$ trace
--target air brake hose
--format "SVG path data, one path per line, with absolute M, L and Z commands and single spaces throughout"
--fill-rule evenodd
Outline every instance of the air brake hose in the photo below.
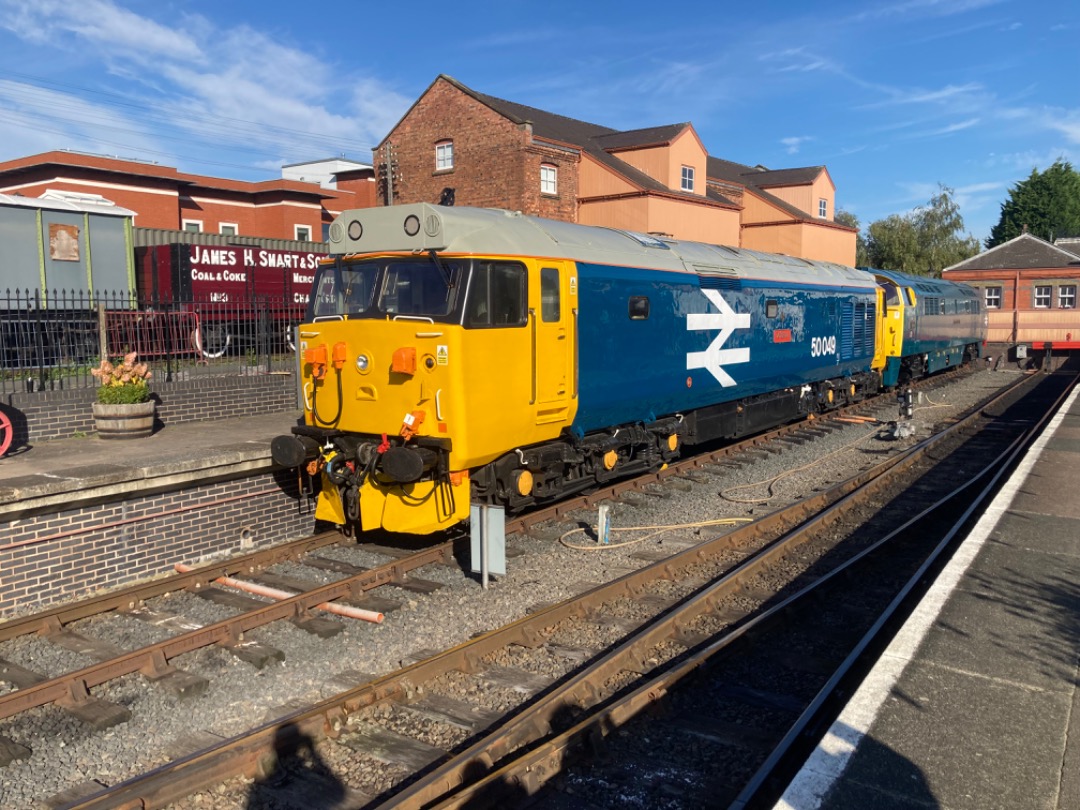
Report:
M 317 400 L 319 387 L 318 380 L 314 380 L 312 394 L 312 411 L 315 422 L 330 426 L 336 425 L 340 419 L 342 413 L 343 403 L 342 376 L 340 369 L 336 369 L 337 373 L 337 412 L 333 420 L 324 420 L 319 414 L 317 406 Z

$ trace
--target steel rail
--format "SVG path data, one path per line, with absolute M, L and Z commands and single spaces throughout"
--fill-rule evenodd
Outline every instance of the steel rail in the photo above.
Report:
M 641 592 L 648 582 L 659 577 L 671 579 L 685 569 L 763 533 L 784 531 L 898 465 L 916 463 L 909 450 L 822 492 L 763 517 L 754 522 L 558 604 L 543 609 L 395 672 L 326 700 L 316 705 L 268 722 L 245 733 L 131 779 L 68 806 L 72 810 L 101 810 L 119 805 L 146 808 L 163 807 L 210 782 L 234 775 L 252 775 L 260 771 L 260 763 L 274 756 L 275 740 L 295 735 L 336 737 L 347 730 L 349 716 L 374 703 L 404 699 L 417 686 L 451 670 L 477 671 L 484 656 L 511 643 L 534 647 L 543 641 L 540 630 L 562 620 L 587 614 L 588 607 L 621 595 L 632 597 Z M 959 429 L 977 420 L 983 409 L 1006 397 L 1023 379 L 973 408 L 952 427 Z M 924 441 L 937 442 L 943 433 Z
M 718 636 L 681 661 L 557 735 L 537 745 L 552 715 L 570 705 L 583 709 L 598 702 L 588 684 L 608 678 L 613 670 L 634 668 L 635 656 L 664 640 L 677 639 L 677 627 L 693 620 L 714 590 L 726 585 L 738 569 L 694 596 L 691 601 L 647 627 L 611 653 L 537 701 L 502 727 L 378 807 L 383 808 L 436 808 L 483 807 L 508 793 L 534 795 L 541 786 L 559 773 L 571 751 L 596 743 L 597 735 L 606 736 L 667 695 L 678 683 L 745 635 L 775 621 L 787 611 L 869 558 L 989 475 L 989 480 L 830 677 L 730 806 L 730 810 L 746 810 L 804 730 L 819 716 L 825 704 L 868 647 L 873 643 L 979 507 L 997 488 L 999 482 L 1036 438 L 1078 380 L 1074 380 L 1033 428 L 1026 429 L 969 479 L 866 548 L 787 597 Z M 800 540 L 801 536 L 828 521 L 829 515 L 880 489 L 884 476 L 871 482 L 745 562 L 756 567 Z M 527 744 L 535 746 L 522 755 L 500 763 L 500 757 Z M 486 775 L 466 786 L 462 778 L 484 771 Z M 923 453 L 931 446 L 911 448 Z
M 961 430 L 980 416 L 990 401 L 954 425 L 951 430 L 931 436 L 873 470 L 873 476 L 797 528 L 746 558 L 717 580 L 700 589 L 557 686 L 540 696 L 503 727 L 493 730 L 377 807 L 381 810 L 427 807 L 484 772 L 491 772 L 493 766 L 513 751 L 533 743 L 550 732 L 551 721 L 569 708 L 581 710 L 594 706 L 601 698 L 593 684 L 606 682 L 623 670 L 643 672 L 644 653 L 664 640 L 679 640 L 679 628 L 687 626 L 700 616 L 712 611 L 721 598 L 741 588 L 749 578 L 802 543 L 812 540 L 817 529 L 834 521 L 869 496 L 877 496 L 891 486 L 894 476 L 910 468 L 955 430 Z M 865 550 L 831 573 L 823 575 L 810 586 L 722 636 L 708 647 L 711 656 L 768 618 L 791 606 L 797 597 L 805 595 L 869 553 Z M 664 693 L 674 681 L 665 675 L 637 690 L 648 697 L 645 703 Z M 447 806 L 460 806 L 491 787 L 485 779 L 474 788 L 461 788 L 461 800 L 448 801 Z M 678 670 L 681 677 L 705 661 L 693 655 L 691 664 Z M 907 523 L 936 509 L 944 499 Z M 530 757 L 525 761 L 534 764 L 543 760 Z M 603 715 L 598 715 L 597 723 L 604 723 Z M 1008 395 L 1004 391 L 994 401 Z

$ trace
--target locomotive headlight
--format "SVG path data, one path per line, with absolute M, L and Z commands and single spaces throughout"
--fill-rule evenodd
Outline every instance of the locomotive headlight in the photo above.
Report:
M 355 362 L 356 370 L 363 375 L 369 371 L 371 363 L 368 355 L 362 353 L 357 355 Z

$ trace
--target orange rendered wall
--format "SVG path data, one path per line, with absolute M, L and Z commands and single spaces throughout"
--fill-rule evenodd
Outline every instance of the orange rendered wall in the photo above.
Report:
M 649 198 L 649 232 L 671 233 L 676 239 L 689 240 L 734 246 L 739 245 L 740 218 L 737 210 L 698 205 L 666 198 Z
M 741 246 L 745 248 L 794 256 L 819 261 L 829 261 L 854 267 L 855 257 L 856 231 L 799 222 L 791 222 L 743 228 L 741 233 L 742 241 Z
M 810 216 L 818 218 L 818 200 L 824 197 L 827 201 L 827 220 L 832 220 L 835 212 L 835 188 L 826 173 L 822 172 L 812 185 L 770 187 L 765 189 L 771 194 L 798 208 Z
M 695 182 L 694 193 L 704 196 L 705 190 L 705 171 L 707 155 L 700 143 L 690 130 L 685 130 L 672 144 L 653 148 L 622 151 L 616 152 L 615 156 L 673 190 L 681 190 L 681 169 L 683 165 L 693 167 L 695 171 Z
M 639 190 L 625 179 L 585 154 L 579 165 L 579 196 L 584 199 L 609 195 L 626 194 Z
M 589 202 L 582 201 L 579 211 L 579 223 L 646 233 L 669 234 L 672 238 L 738 246 L 739 214 L 735 210 L 691 204 L 672 199 L 639 196 L 630 198 Z

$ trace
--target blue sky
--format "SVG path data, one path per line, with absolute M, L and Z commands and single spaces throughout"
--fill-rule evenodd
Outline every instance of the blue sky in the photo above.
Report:
M 940 183 L 954 188 L 968 232 L 985 239 L 1012 184 L 1061 157 L 1080 165 L 1080 18 L 1064 0 L 902 0 L 878 2 L 767 2 L 739 4 L 690 0 L 664 7 L 652 2 L 446 2 L 373 3 L 330 0 L 310 6 L 277 0 L 77 0 L 0 0 L 0 160 L 63 148 L 151 160 L 190 172 L 252 180 L 275 178 L 282 164 L 340 155 L 369 163 L 372 149 L 441 72 L 481 92 L 613 128 L 630 129 L 691 121 L 712 156 L 775 168 L 826 164 L 837 187 L 837 205 L 856 214 L 864 224 L 927 202 Z

